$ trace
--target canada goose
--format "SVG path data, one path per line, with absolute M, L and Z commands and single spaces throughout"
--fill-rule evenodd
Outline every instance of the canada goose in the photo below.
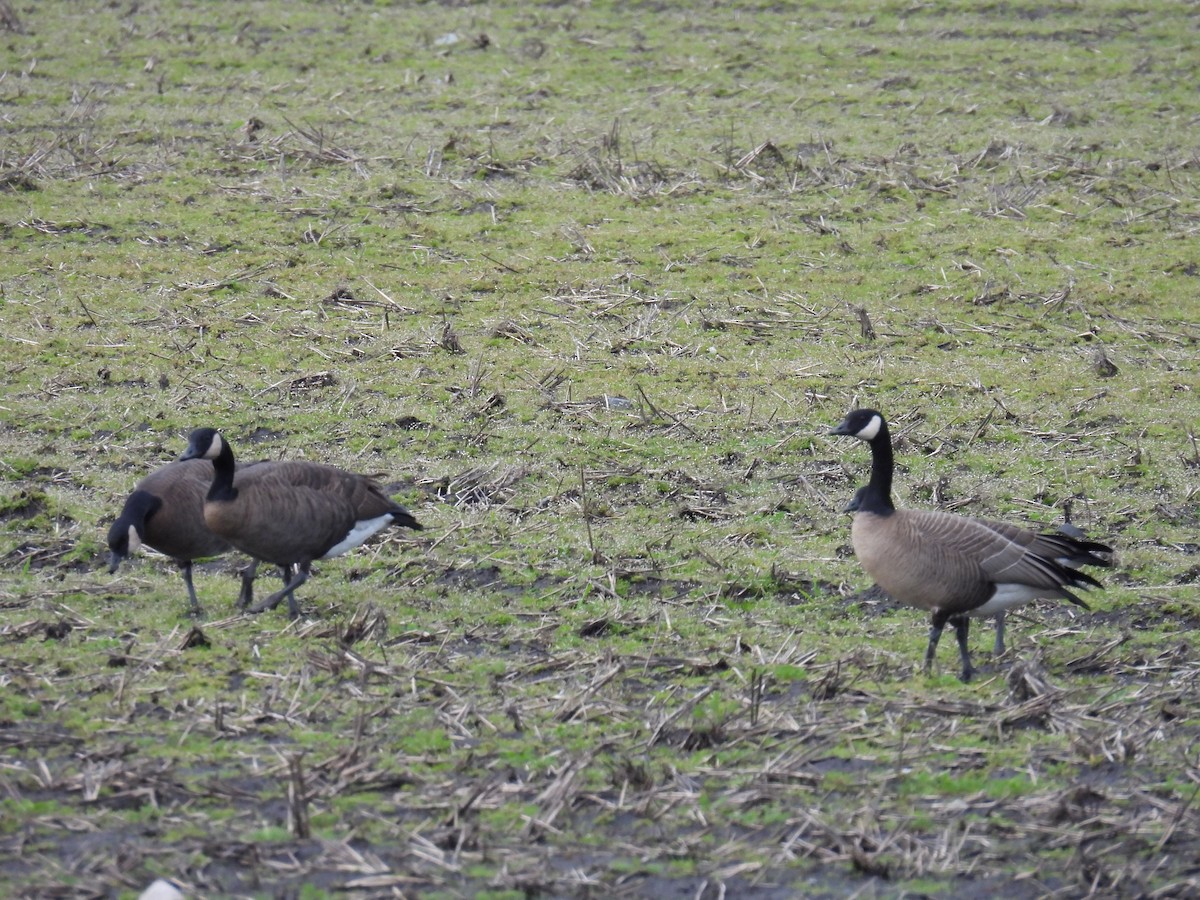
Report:
M 358 546 L 380 530 L 393 524 L 421 530 L 421 524 L 404 508 L 386 496 L 380 485 L 366 477 L 331 466 L 305 461 L 262 462 L 235 473 L 235 458 L 229 443 L 212 427 L 194 430 L 181 460 L 212 460 L 211 482 L 203 504 L 203 517 L 210 530 L 253 558 L 297 569 L 284 588 L 249 608 L 252 613 L 275 607 L 286 597 L 292 619 L 300 615 L 293 591 L 308 579 L 313 560 L 336 557 Z
M 107 538 L 110 550 L 109 573 L 115 573 L 123 560 L 144 543 L 173 559 L 180 568 L 188 592 L 192 614 L 198 616 L 201 612 L 192 578 L 192 564 L 194 560 L 223 555 L 232 549 L 230 543 L 210 531 L 203 518 L 203 505 L 205 493 L 212 479 L 210 466 L 202 461 L 176 461 L 159 468 L 142 479 L 127 498 L 120 514 L 110 527 Z M 254 563 L 243 571 L 239 604 L 246 605 L 252 600 L 252 584 L 258 564 Z
M 871 478 L 855 496 L 851 543 L 865 571 L 899 603 L 931 611 L 931 627 L 924 670 L 930 672 L 940 636 L 947 622 L 954 625 L 963 666 L 962 680 L 968 682 L 973 673 L 967 643 L 970 618 L 1001 615 L 1006 609 L 1040 598 L 1066 599 L 1088 610 L 1087 604 L 1068 589 L 1100 587 L 1100 582 L 1076 568 L 1083 565 L 1110 566 L 1109 560 L 1095 554 L 1112 552 L 1108 546 L 1065 533 L 1039 534 L 1011 525 L 934 510 L 896 510 L 891 498 L 894 459 L 885 417 L 873 409 L 855 409 L 830 434 L 851 436 L 870 444 L 872 455 Z M 1003 621 L 997 620 L 997 647 L 1003 650 Z

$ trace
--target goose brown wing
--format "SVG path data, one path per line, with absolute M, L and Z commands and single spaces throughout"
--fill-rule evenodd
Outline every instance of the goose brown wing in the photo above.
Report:
M 1083 565 L 1110 567 L 1112 563 L 1107 555 L 1112 553 L 1112 548 L 1104 544 L 1070 536 L 1061 532 L 1037 533 L 1005 523 L 983 520 L 977 520 L 1027 548 L 1032 553 L 1074 568 Z
M 407 509 L 388 496 L 383 486 L 372 478 L 338 469 L 331 469 L 339 478 L 331 476 L 325 483 L 325 489 L 339 494 L 347 499 L 353 509 L 357 521 L 371 520 L 386 515 L 392 515 L 392 524 L 419 530 L 424 530 L 420 524 Z
M 407 511 L 388 496 L 382 487 L 372 482 L 367 482 L 362 486 L 362 494 L 358 507 L 361 516 L 369 518 L 390 512 L 396 514 L 403 511 L 407 517 Z
M 292 484 L 305 487 L 327 497 L 330 506 L 349 511 L 353 522 L 373 519 L 389 514 L 395 515 L 400 519 L 409 518 L 407 511 L 388 496 L 380 484 L 368 477 L 325 465 L 313 463 L 296 462 L 280 464 L 289 467 L 286 473 Z M 399 524 L 408 524 L 400 520 Z
M 913 511 L 914 516 L 920 516 L 922 528 L 928 537 L 941 543 L 950 551 L 972 561 L 987 580 L 995 584 L 1013 584 L 1045 589 L 1065 598 L 1074 598 L 1064 587 L 1077 586 L 1100 586 L 1094 578 L 1059 561 L 1065 551 L 1056 535 L 1041 535 L 1007 524 L 936 511 Z M 1068 545 L 1072 540 L 1063 536 Z
M 970 534 L 964 535 L 953 527 L 955 517 L 940 518 L 945 514 L 913 510 L 901 510 L 886 517 L 867 512 L 857 512 L 852 528 L 852 538 L 856 554 L 864 568 L 886 592 L 901 603 L 923 609 L 967 612 L 985 603 L 994 591 L 971 552 Z

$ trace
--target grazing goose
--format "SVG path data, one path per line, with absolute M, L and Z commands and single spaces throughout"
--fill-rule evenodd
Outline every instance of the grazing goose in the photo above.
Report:
M 249 608 L 252 613 L 275 607 L 286 597 L 291 618 L 300 616 L 293 592 L 309 578 L 312 561 L 338 556 L 358 546 L 384 528 L 394 524 L 421 530 L 421 524 L 404 508 L 386 496 L 380 485 L 366 477 L 315 462 L 291 461 L 260 463 L 235 473 L 235 458 L 229 443 L 212 427 L 194 430 L 181 460 L 212 460 L 211 482 L 203 504 L 203 517 L 210 530 L 250 556 L 296 571 L 282 589 Z
M 187 588 L 193 616 L 202 615 L 192 578 L 192 564 L 194 560 L 223 555 L 233 549 L 229 543 L 209 530 L 203 518 L 204 495 L 211 481 L 211 468 L 204 461 L 176 461 L 159 468 L 142 479 L 127 498 L 120 514 L 110 527 L 107 538 L 110 551 L 109 574 L 115 573 L 123 561 L 143 543 L 169 557 L 180 567 Z M 252 585 L 258 563 L 243 570 L 239 604 L 244 606 L 252 602 Z
M 871 445 L 872 463 L 870 482 L 855 495 L 852 543 L 864 570 L 893 598 L 903 604 L 930 611 L 932 616 L 924 670 L 930 672 L 940 636 L 947 621 L 954 626 L 963 665 L 962 681 L 969 681 L 973 673 L 967 643 L 970 617 L 1001 616 L 1006 609 L 1040 598 L 1066 599 L 1086 609 L 1088 605 L 1069 589 L 1102 586 L 1093 577 L 1077 569 L 1083 565 L 1109 566 L 1109 560 L 1095 554 L 1112 552 L 1110 547 L 1065 533 L 1039 534 L 1011 525 L 934 510 L 897 510 L 890 499 L 894 462 L 888 427 L 881 413 L 871 409 L 856 409 L 830 433 L 855 437 Z M 997 647 L 1003 650 L 1003 621 L 997 618 Z

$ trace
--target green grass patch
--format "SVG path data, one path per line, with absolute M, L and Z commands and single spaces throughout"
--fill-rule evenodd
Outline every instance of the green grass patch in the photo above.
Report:
M 304 897 L 373 889 L 448 898 L 634 893 L 841 896 L 882 893 L 1187 893 L 1196 845 L 1186 767 L 1200 713 L 1187 691 L 1196 667 L 1196 326 L 1193 12 L 1166 3 L 1065 5 L 691 4 L 256 4 L 227 15 L 180 3 L 94 9 L 52 0 L 0 16 L 10 60 L 0 86 L 7 140 L 0 162 L 0 300 L 6 392 L 0 403 L 0 745 L 6 822 L 20 821 L 21 856 L 0 864 L 0 893 L 132 892 L 169 873 L 191 894 L 251 896 L 267 883 Z M 324 562 L 301 591 L 302 619 L 236 614 L 236 555 L 195 567 L 204 617 L 190 618 L 176 567 L 145 555 L 107 575 L 104 534 L 134 482 L 182 452 L 189 429 L 220 426 L 243 459 L 310 458 L 378 475 L 427 527 Z M 870 470 L 866 448 L 827 435 L 850 406 L 882 408 L 896 432 L 896 500 L 1049 529 L 1069 520 L 1117 550 L 1090 612 L 1044 602 L 1009 616 L 1009 655 L 992 660 L 989 622 L 971 629 L 979 680 L 960 685 L 953 643 L 944 638 L 932 678 L 921 673 L 928 617 L 879 597 L 854 561 L 843 506 Z

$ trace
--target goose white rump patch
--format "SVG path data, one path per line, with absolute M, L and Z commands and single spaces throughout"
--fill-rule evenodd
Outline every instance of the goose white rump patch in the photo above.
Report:
M 1006 583 L 997 584 L 995 593 L 985 604 L 970 611 L 968 615 L 972 617 L 988 617 L 1039 598 L 1055 598 L 1059 596 L 1051 589 L 1034 587 L 1029 585 Z
M 360 545 L 376 533 L 389 525 L 393 520 L 393 514 L 387 513 L 376 518 L 358 521 L 342 540 L 320 558 L 325 559 L 339 556 Z

